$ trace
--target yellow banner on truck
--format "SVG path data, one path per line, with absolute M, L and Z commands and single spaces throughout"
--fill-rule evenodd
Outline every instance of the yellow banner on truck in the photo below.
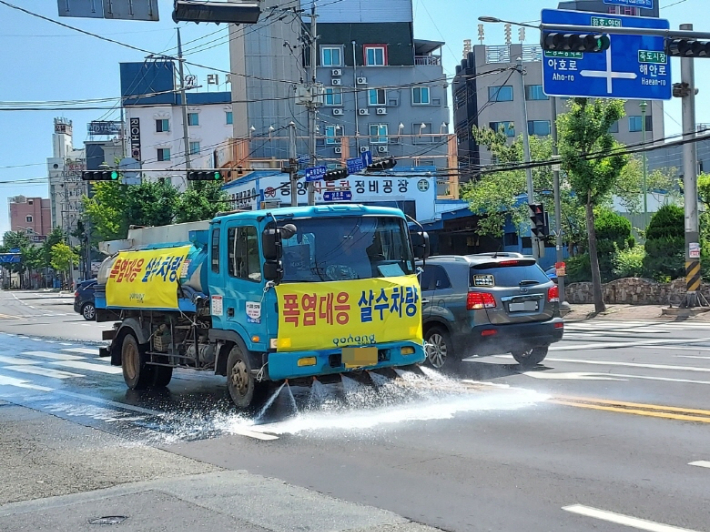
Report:
M 284 283 L 276 287 L 279 307 L 279 324 L 276 350 L 285 352 L 354 347 L 394 341 L 410 341 L 422 342 L 422 323 L 420 286 L 416 275 L 409 276 L 317 283 Z
M 174 248 L 120 252 L 111 269 L 106 286 L 106 302 L 108 307 L 158 309 L 178 309 L 178 282 L 182 268 L 191 246 L 183 246 Z

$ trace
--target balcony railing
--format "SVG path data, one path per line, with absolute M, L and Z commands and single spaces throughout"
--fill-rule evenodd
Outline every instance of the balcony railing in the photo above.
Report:
M 441 56 L 426 55 L 428 56 L 415 56 L 415 65 L 436 66 L 441 66 Z

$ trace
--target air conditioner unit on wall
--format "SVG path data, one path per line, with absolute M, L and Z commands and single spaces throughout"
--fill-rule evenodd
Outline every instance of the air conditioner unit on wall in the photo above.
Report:
M 338 146 L 339 147 L 335 147 L 334 150 L 335 154 L 342 154 L 342 147 Z
M 386 146 L 378 146 L 377 151 L 380 153 L 387 153 L 388 151 L 388 147 Z
M 340 77 L 342 74 L 342 70 L 340 69 L 333 69 L 332 72 L 332 77 Z
M 342 85 L 342 80 L 340 79 L 332 79 L 331 82 L 333 86 L 338 86 Z
M 361 116 L 369 115 L 369 110 L 365 108 L 363 108 L 358 110 L 358 114 Z
M 386 115 L 387 113 L 387 109 L 385 108 L 377 108 L 376 110 L 376 114 L 379 115 Z
M 367 83 L 367 78 L 365 77 L 359 77 L 356 79 L 356 83 L 360 85 L 366 85 Z
M 343 114 L 343 109 L 339 108 L 334 108 L 333 111 L 333 115 L 336 116 L 342 116 Z
M 369 151 L 369 147 L 367 146 L 361 146 L 360 148 L 360 152 L 363 153 Z

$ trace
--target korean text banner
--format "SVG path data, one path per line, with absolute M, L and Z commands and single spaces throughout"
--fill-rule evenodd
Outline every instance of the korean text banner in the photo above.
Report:
M 106 287 L 107 307 L 158 309 L 178 309 L 177 291 L 180 272 L 191 246 L 183 246 L 174 248 L 137 251 L 120 252 L 110 272 Z
M 421 297 L 419 283 L 416 275 L 398 277 L 319 283 L 287 283 L 276 286 L 279 309 L 279 323 L 277 343 L 277 350 L 282 352 L 327 349 L 362 346 L 394 341 L 422 341 Z

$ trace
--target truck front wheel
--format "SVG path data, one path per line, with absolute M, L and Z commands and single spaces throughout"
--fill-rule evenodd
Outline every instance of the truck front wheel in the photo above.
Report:
M 263 398 L 265 389 L 265 385 L 261 383 L 257 383 L 252 371 L 251 363 L 248 355 L 244 353 L 240 347 L 235 345 L 230 351 L 227 362 L 227 386 L 230 397 L 234 403 L 238 408 L 246 410 L 255 407 Z
M 153 368 L 146 363 L 145 349 L 141 347 L 133 334 L 128 334 L 123 337 L 121 352 L 123 376 L 128 388 L 134 390 L 139 390 L 147 388 L 151 384 L 153 377 Z

